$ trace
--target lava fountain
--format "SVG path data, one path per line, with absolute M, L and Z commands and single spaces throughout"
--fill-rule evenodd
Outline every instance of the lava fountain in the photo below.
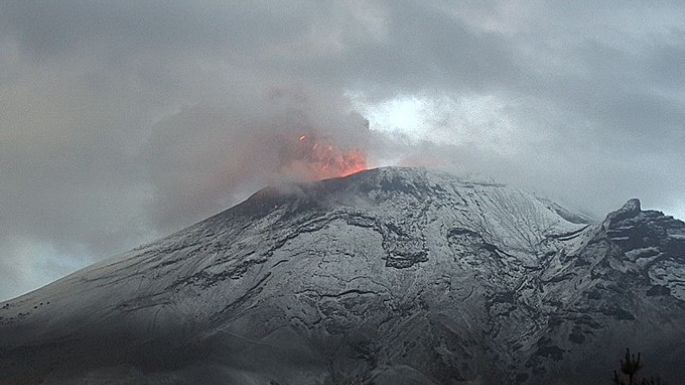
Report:
M 316 180 L 350 175 L 367 169 L 367 157 L 366 152 L 361 149 L 354 149 L 344 148 L 337 145 L 332 138 L 320 136 L 312 133 L 299 135 L 293 146 L 294 151 L 289 168 L 297 173 Z

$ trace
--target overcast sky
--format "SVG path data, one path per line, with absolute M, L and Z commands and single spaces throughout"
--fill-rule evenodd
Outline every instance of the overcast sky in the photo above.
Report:
M 291 143 L 302 133 L 314 133 L 343 147 L 367 151 L 370 165 L 425 165 L 490 178 L 531 189 L 600 217 L 635 196 L 645 205 L 685 219 L 685 2 L 653 1 L 371 1 L 39 1 L 7 0 L 0 2 L 0 301 L 38 287 L 74 270 L 193 223 L 226 208 L 265 184 L 303 176 Z

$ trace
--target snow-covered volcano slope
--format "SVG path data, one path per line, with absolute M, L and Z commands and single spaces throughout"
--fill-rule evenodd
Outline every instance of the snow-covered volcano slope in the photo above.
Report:
M 264 189 L 237 206 L 164 239 L 90 267 L 22 297 L 0 304 L 0 384 L 241 384 L 287 385 L 332 384 L 509 384 L 604 383 L 626 345 L 643 351 L 652 370 L 679 381 L 685 373 L 678 358 L 685 352 L 685 224 L 658 212 L 640 210 L 639 201 L 631 201 L 600 224 L 573 223 L 580 218 L 522 191 L 495 184 L 483 184 L 420 169 L 385 168 L 321 182 Z

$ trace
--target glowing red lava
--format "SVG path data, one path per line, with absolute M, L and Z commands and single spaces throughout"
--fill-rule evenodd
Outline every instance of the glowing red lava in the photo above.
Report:
M 335 145 L 332 139 L 311 134 L 304 134 L 298 137 L 298 149 L 296 158 L 299 163 L 300 168 L 304 167 L 306 172 L 311 178 L 318 179 L 322 179 L 345 176 L 365 170 L 367 167 L 367 157 L 365 151 L 358 149 L 344 149 Z

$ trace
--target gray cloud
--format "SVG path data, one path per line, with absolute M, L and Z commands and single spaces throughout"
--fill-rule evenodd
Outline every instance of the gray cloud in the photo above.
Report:
M 367 150 L 372 165 L 387 162 L 436 165 L 461 173 L 478 173 L 534 189 L 600 215 L 633 196 L 641 196 L 646 206 L 667 209 L 685 206 L 683 170 L 685 137 L 685 73 L 681 69 L 685 51 L 685 25 L 680 1 L 646 5 L 636 2 L 465 1 L 454 4 L 442 2 L 381 1 L 317 2 L 129 1 L 109 2 L 72 0 L 57 2 L 6 1 L 0 5 L 0 246 L 0 299 L 41 285 L 89 262 L 120 252 L 224 209 L 265 184 L 311 176 L 312 154 L 303 154 L 296 139 L 304 133 L 350 149 Z M 352 95 L 359 95 L 368 106 L 400 96 L 416 96 L 435 105 L 418 132 L 431 133 L 421 140 L 369 131 Z

